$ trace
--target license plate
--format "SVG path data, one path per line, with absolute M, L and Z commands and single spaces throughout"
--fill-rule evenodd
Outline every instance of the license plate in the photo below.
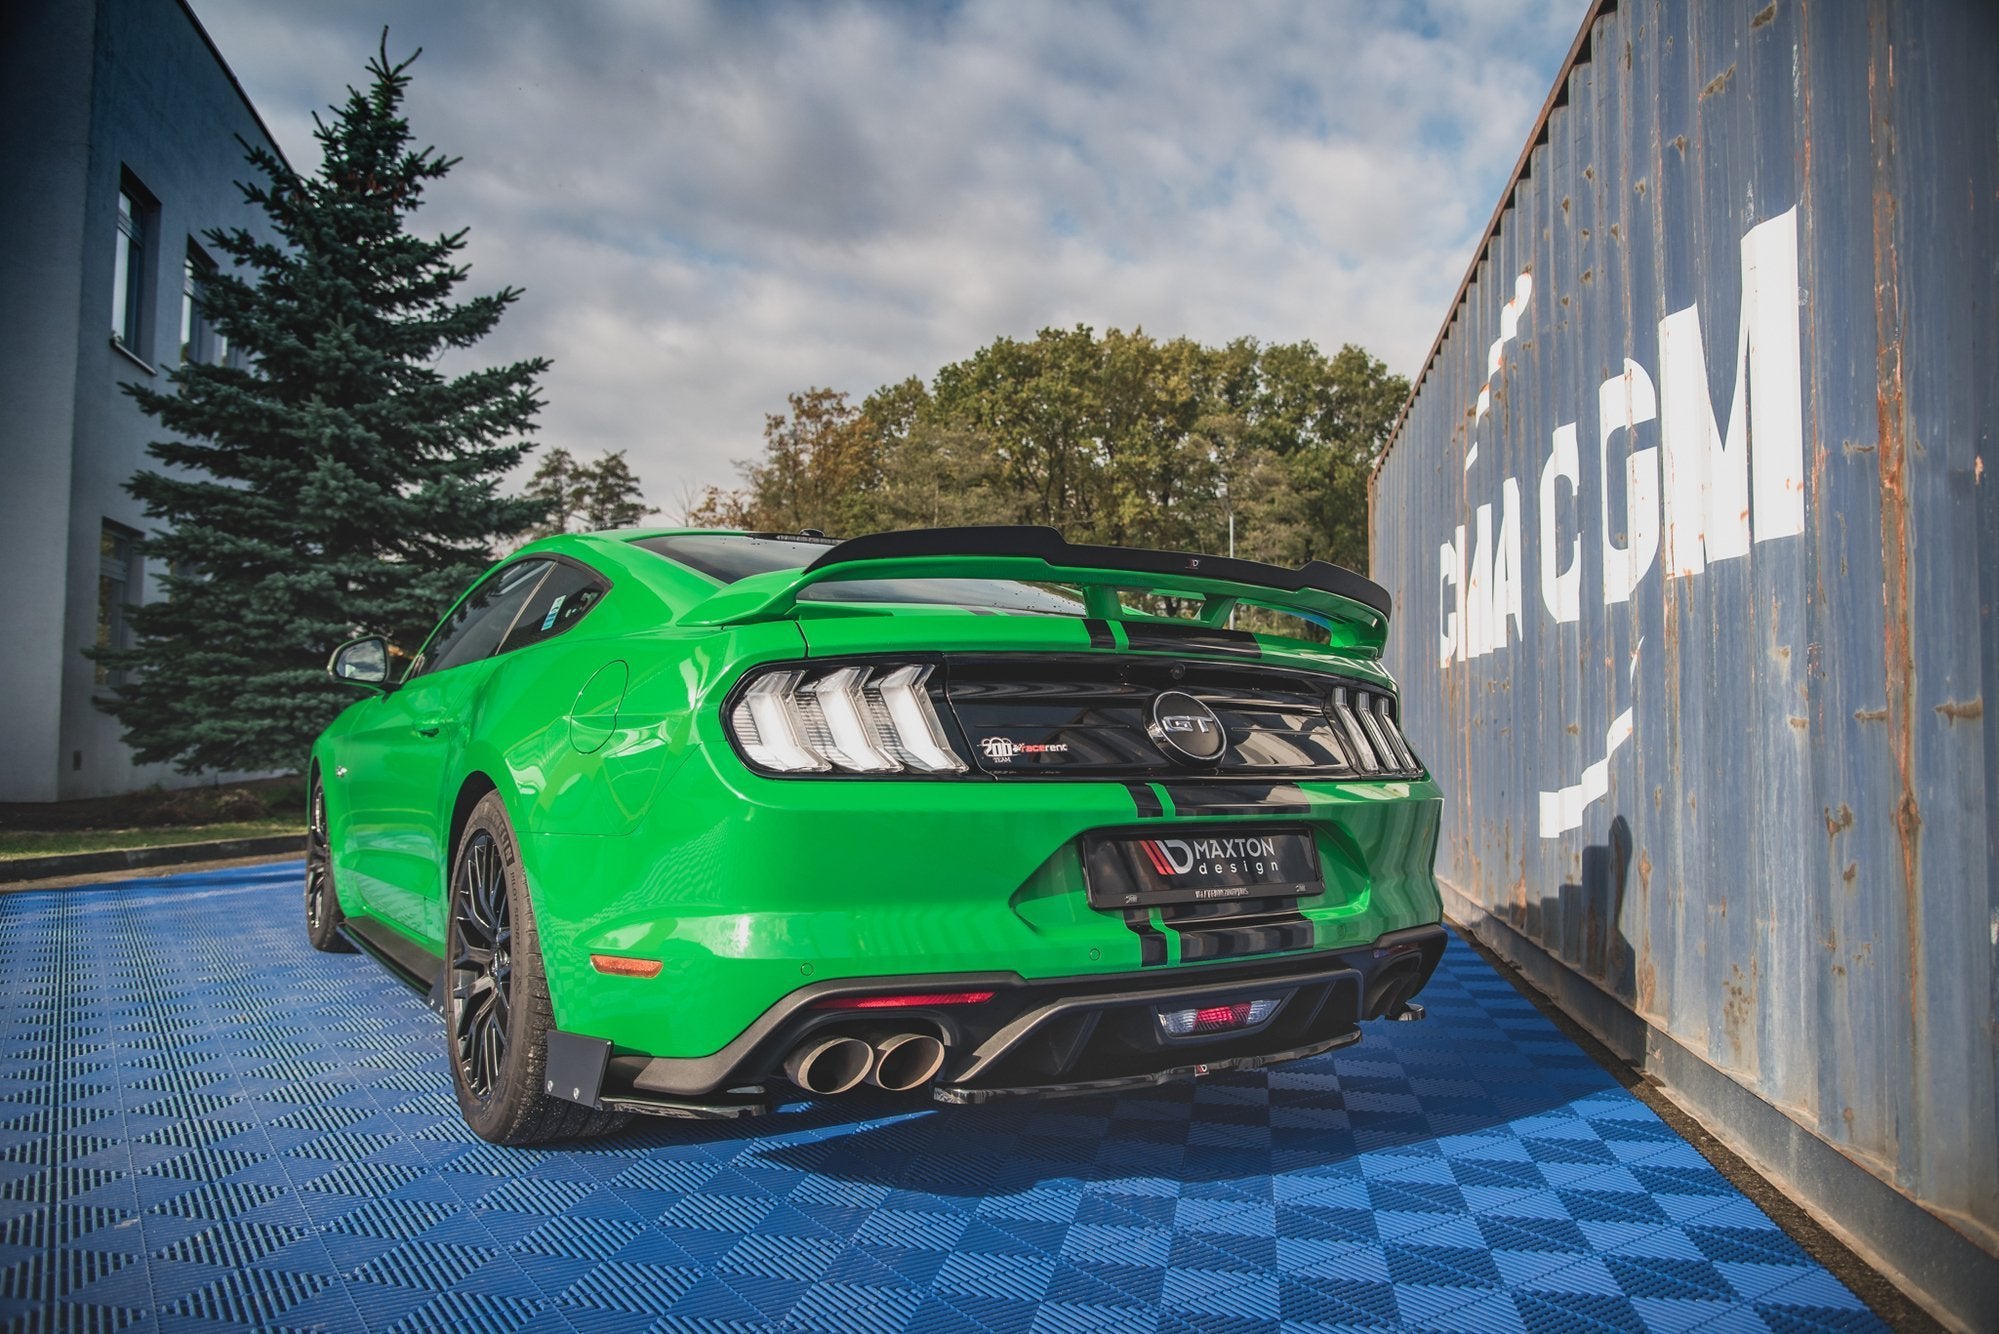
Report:
M 1089 897 L 1094 908 L 1118 908 L 1197 903 L 1224 903 L 1231 900 L 1319 895 L 1324 888 L 1315 842 L 1309 831 L 1295 828 L 1173 832 L 1154 834 L 1122 833 L 1091 836 L 1084 842 L 1084 861 Z

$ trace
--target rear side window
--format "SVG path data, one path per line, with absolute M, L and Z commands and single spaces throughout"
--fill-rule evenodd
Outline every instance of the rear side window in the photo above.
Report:
M 580 566 L 557 562 L 536 587 L 517 617 L 499 651 L 506 652 L 545 641 L 561 634 L 574 624 L 608 592 L 608 583 L 595 573 Z
M 496 651 L 514 623 L 515 617 L 549 571 L 552 562 L 544 560 L 526 560 L 509 565 L 488 576 L 440 625 L 410 675 L 428 674 L 484 658 Z

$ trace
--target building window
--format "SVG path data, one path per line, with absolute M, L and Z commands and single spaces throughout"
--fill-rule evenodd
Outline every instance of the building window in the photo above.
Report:
M 118 195 L 117 248 L 115 253 L 112 333 L 115 339 L 135 355 L 143 355 L 144 345 L 149 248 L 157 208 L 134 180 L 125 177 Z
M 127 615 L 127 605 L 137 600 L 143 568 L 135 548 L 140 536 L 136 531 L 105 520 L 101 525 L 97 631 L 96 642 L 99 649 L 124 649 L 133 646 Z M 94 668 L 97 685 L 114 687 L 126 684 L 129 672 L 112 668 L 99 660 Z
M 206 286 L 215 271 L 215 264 L 190 240 L 183 268 L 180 357 L 183 364 L 193 361 L 223 363 L 228 356 L 227 340 L 214 328 L 204 307 Z

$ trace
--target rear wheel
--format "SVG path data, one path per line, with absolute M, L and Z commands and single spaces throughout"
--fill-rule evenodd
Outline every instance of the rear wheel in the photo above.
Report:
M 498 1144 L 519 1145 L 605 1133 L 620 1127 L 630 1118 L 554 1098 L 545 1093 L 546 1043 L 554 1024 L 525 877 L 505 809 L 497 793 L 488 793 L 469 816 L 453 860 L 446 945 L 448 964 L 446 1016 L 454 1090 L 466 1122 L 479 1137 Z
M 304 893 L 308 938 L 314 949 L 326 952 L 352 952 L 354 948 L 338 930 L 345 917 L 341 910 L 331 867 L 329 837 L 323 784 L 315 772 L 309 794 L 306 869 Z

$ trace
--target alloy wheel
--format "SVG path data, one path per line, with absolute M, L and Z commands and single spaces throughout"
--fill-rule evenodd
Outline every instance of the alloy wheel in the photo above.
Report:
M 326 930 L 332 907 L 330 900 L 330 859 L 323 787 L 315 781 L 309 807 L 305 893 L 308 924 L 316 937 Z
M 489 832 L 479 829 L 467 840 L 456 869 L 452 898 L 454 952 L 451 963 L 453 1045 L 460 1072 L 470 1090 L 482 1099 L 491 1097 L 502 1076 L 507 1051 L 512 972 L 512 937 L 508 884 L 498 845 Z

